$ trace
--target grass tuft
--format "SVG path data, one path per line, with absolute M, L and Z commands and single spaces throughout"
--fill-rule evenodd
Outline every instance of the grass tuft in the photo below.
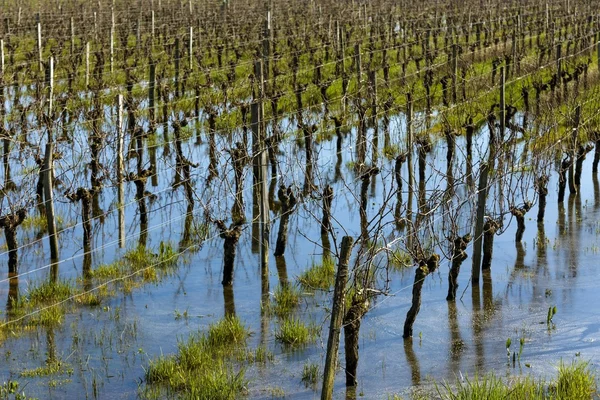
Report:
M 321 290 L 329 290 L 333 285 L 335 277 L 335 260 L 330 257 L 325 257 L 322 264 L 314 264 L 307 270 L 302 273 L 298 278 L 300 284 L 304 289 Z
M 210 326 L 207 333 L 197 333 L 190 336 L 187 341 L 178 343 L 178 351 L 176 355 L 159 357 L 155 360 L 151 360 L 145 375 L 146 381 L 150 386 L 157 384 L 160 388 L 185 394 L 185 397 L 203 399 L 236 399 L 244 392 L 245 384 L 243 368 L 236 372 L 231 364 L 230 356 L 238 356 L 233 359 L 241 359 L 249 353 L 245 348 L 245 341 L 249 334 L 247 330 L 237 317 L 227 317 L 217 323 Z M 146 394 L 160 397 L 161 393 L 156 394 L 156 388 L 149 387 Z
M 279 329 L 275 334 L 275 338 L 281 343 L 293 347 L 302 346 L 314 341 L 318 334 L 318 330 L 314 325 L 308 326 L 300 319 L 293 317 L 283 319 L 280 323 Z

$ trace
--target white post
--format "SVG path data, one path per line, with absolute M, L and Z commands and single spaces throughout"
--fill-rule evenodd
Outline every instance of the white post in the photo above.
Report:
M 4 40 L 2 39 L 0 39 L 0 57 L 1 71 L 2 75 L 4 75 L 5 69 L 5 61 L 4 44 Z
M 189 64 L 190 72 L 193 68 L 193 28 L 191 25 L 189 28 Z
M 89 83 L 90 63 L 90 41 L 86 42 L 86 54 L 85 65 L 86 69 L 85 70 L 85 86 L 87 90 L 89 87 Z
M 110 40 L 110 70 L 111 74 L 113 73 L 114 69 L 114 42 L 115 24 L 114 11 L 114 7 L 111 11 L 111 19 Z
M 41 24 L 39 21 L 37 24 L 37 36 L 38 56 L 38 61 L 39 71 L 42 71 L 43 66 L 42 63 L 42 48 L 41 29 Z

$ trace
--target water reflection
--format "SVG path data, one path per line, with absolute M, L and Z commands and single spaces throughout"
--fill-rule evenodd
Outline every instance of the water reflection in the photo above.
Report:
M 600 209 L 600 187 L 597 174 L 593 172 L 592 177 L 593 182 L 594 200 L 594 209 L 596 210 Z
M 411 377 L 412 385 L 415 386 L 419 385 L 421 380 L 421 373 L 419 361 L 414 351 L 413 346 L 413 337 L 408 337 L 403 340 L 406 359 L 411 371 Z
M 225 317 L 232 317 L 236 315 L 235 306 L 233 286 L 231 285 L 223 285 L 224 310 Z
M 472 320 L 473 340 L 475 348 L 476 361 L 475 359 L 476 370 L 483 370 L 485 365 L 484 337 L 484 326 L 485 318 L 481 312 L 481 298 L 479 285 L 472 285 Z
M 275 257 L 276 266 L 278 273 L 279 280 L 279 284 L 282 288 L 288 286 L 289 282 L 288 278 L 286 261 L 285 256 L 281 256 Z
M 452 301 L 448 301 L 448 325 L 450 333 L 450 345 L 449 352 L 450 360 L 449 371 L 458 371 L 460 368 L 460 362 L 465 346 L 461 336 L 460 329 L 457 317 L 457 311 L 456 302 Z
M 13 272 L 8 274 L 9 280 L 9 289 L 7 302 L 6 309 L 7 315 L 9 320 L 12 319 L 13 314 L 12 311 L 18 300 L 19 292 L 19 278 L 17 273 Z

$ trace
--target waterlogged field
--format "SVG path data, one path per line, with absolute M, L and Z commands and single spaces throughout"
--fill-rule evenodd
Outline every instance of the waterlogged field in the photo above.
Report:
M 597 397 L 600 313 L 594 306 L 600 281 L 600 208 L 598 112 L 598 13 L 588 2 L 507 4 L 492 1 L 479 4 L 485 12 L 475 16 L 468 6 L 428 0 L 410 7 L 392 2 L 338 4 L 326 1 L 263 4 L 230 0 L 221 4 L 209 2 L 105 3 L 78 5 L 67 0 L 56 8 L 8 3 L 3 24 L 1 98 L 3 153 L 0 225 L 5 233 L 0 252 L 0 348 L 0 398 L 196 398 L 207 399 L 318 398 L 331 392 L 334 398 L 490 398 L 589 399 Z M 332 363 L 333 385 L 325 383 L 331 319 L 334 332 L 341 332 L 338 361 Z

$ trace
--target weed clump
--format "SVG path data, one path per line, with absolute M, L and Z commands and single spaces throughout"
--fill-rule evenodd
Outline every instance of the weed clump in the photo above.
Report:
M 454 400 L 473 400 L 484 399 L 489 400 L 512 399 L 547 400 L 591 400 L 597 392 L 596 376 L 589 368 L 589 364 L 585 362 L 574 362 L 568 365 L 561 362 L 558 368 L 558 377 L 553 381 L 547 383 L 543 380 L 537 380 L 531 377 L 518 378 L 512 382 L 506 382 L 493 374 L 490 374 L 472 379 L 457 380 L 455 385 L 444 384 L 440 387 L 436 386 L 439 397 L 443 399 Z
M 299 319 L 294 317 L 282 319 L 279 329 L 275 334 L 276 340 L 285 345 L 293 347 L 297 347 L 305 345 L 316 340 L 318 333 L 317 327 L 313 325 L 307 325 Z
M 178 353 L 171 356 L 161 356 L 151 361 L 146 371 L 145 377 L 147 384 L 154 386 L 148 387 L 145 396 L 150 397 L 156 396 L 160 397 L 164 390 L 176 392 L 190 398 L 207 399 L 237 399 L 243 392 L 245 387 L 244 372 L 243 368 L 236 371 L 229 361 L 237 353 L 246 355 L 245 342 L 249 332 L 237 317 L 227 317 L 215 324 L 210 326 L 207 333 L 197 333 L 190 336 L 187 341 L 178 343 Z
M 303 288 L 311 290 L 329 290 L 333 285 L 335 277 L 335 263 L 334 259 L 330 257 L 325 257 L 322 264 L 314 264 L 307 270 L 298 277 L 298 281 Z

